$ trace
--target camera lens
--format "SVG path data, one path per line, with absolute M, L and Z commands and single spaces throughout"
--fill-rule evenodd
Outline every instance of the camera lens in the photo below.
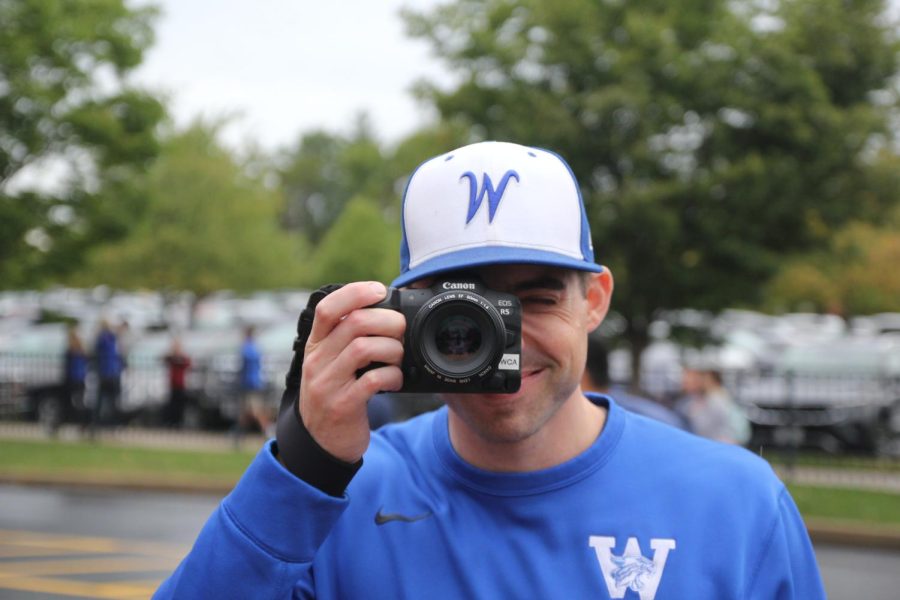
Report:
M 421 311 L 416 317 L 410 333 L 416 344 L 417 352 L 429 367 L 446 378 L 460 379 L 476 375 L 496 360 L 505 340 L 502 321 L 490 305 L 467 301 L 450 300 Z
M 466 360 L 476 353 L 481 346 L 482 338 L 480 329 L 474 320 L 464 315 L 450 315 L 438 324 L 435 333 L 435 346 L 444 358 L 450 361 L 457 362 Z

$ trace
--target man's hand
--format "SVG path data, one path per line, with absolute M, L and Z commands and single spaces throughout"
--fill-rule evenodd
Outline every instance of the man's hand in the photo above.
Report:
M 403 379 L 400 365 L 403 355 L 402 340 L 406 325 L 405 317 L 401 313 L 387 309 L 365 308 L 385 299 L 386 287 L 378 282 L 357 282 L 346 285 L 322 299 L 316 308 L 313 324 L 305 350 L 300 391 L 299 410 L 307 430 L 322 448 L 337 458 L 350 463 L 355 462 L 362 456 L 368 446 L 370 433 L 366 407 L 369 399 L 375 392 L 401 389 Z M 382 367 L 366 371 L 358 379 L 355 372 L 373 362 L 385 363 Z

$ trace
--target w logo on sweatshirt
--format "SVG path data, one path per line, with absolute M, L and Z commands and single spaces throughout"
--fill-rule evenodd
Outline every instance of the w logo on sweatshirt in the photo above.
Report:
M 626 591 L 630 589 L 638 594 L 641 600 L 654 600 L 662 577 L 669 552 L 677 547 L 674 539 L 651 539 L 650 547 L 653 551 L 652 560 L 644 556 L 636 538 L 632 537 L 628 538 L 624 551 L 621 555 L 615 556 L 612 552 L 616 545 L 615 537 L 599 536 L 590 536 L 589 544 L 595 551 L 610 597 L 614 599 L 624 598 Z

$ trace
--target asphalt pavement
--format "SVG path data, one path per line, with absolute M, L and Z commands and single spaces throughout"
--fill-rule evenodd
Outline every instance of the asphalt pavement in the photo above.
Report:
M 94 489 L 49 488 L 0 485 L 0 598 L 7 600 L 62 600 L 76 598 L 128 599 L 149 597 L 163 579 L 168 576 L 187 552 L 208 517 L 220 500 L 220 496 Z M 828 595 L 833 600 L 894 600 L 900 583 L 900 550 L 865 548 L 816 543 L 816 552 Z
M 213 451 L 232 451 L 236 446 L 257 449 L 266 439 L 261 435 L 247 435 L 237 438 L 229 433 L 137 428 L 115 428 L 98 431 L 94 440 L 100 443 L 151 448 L 171 448 Z M 796 466 L 789 471 L 779 470 L 779 475 L 784 480 L 806 485 L 871 490 L 900 494 L 900 472 L 887 470 L 875 472 L 821 467 L 806 467 Z M 900 550 L 900 526 L 862 524 L 857 522 L 806 519 L 811 538 L 815 543 L 891 549 Z M 224 484 L 203 485 L 150 480 L 121 482 L 92 481 L 76 476 L 12 476 L 0 474 L 0 484 L 75 487 L 98 487 L 124 490 L 177 492 L 206 494 L 222 496 L 228 492 L 231 486 Z M 0 439 L 47 439 L 47 433 L 35 423 L 0 423 Z M 78 440 L 83 436 L 76 426 L 65 426 L 56 433 L 59 440 Z

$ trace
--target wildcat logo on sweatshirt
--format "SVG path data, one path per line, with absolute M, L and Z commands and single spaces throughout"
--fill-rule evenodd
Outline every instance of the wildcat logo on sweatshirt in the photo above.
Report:
M 672 539 L 651 539 L 650 547 L 653 551 L 652 560 L 644 556 L 636 538 L 629 536 L 623 553 L 617 556 L 612 552 L 616 545 L 616 538 L 607 536 L 590 536 L 589 544 L 595 551 L 610 597 L 614 599 L 624 598 L 626 591 L 630 589 L 638 594 L 641 600 L 654 600 L 661 580 L 669 552 L 675 549 L 677 543 Z

